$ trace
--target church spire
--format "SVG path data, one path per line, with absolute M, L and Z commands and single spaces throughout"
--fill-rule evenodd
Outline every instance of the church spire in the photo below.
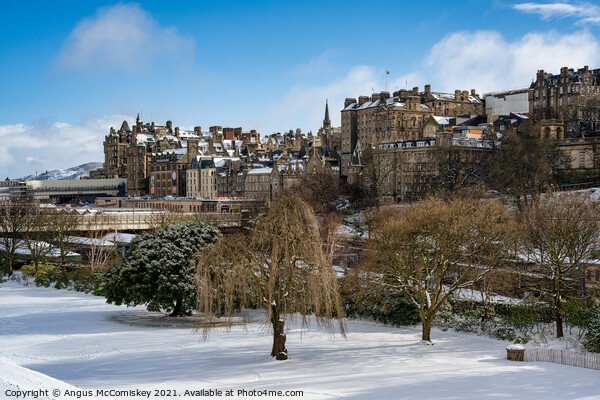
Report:
M 328 100 L 326 99 L 325 117 L 323 121 L 323 128 L 328 129 L 331 127 L 331 122 L 329 116 L 328 104 Z

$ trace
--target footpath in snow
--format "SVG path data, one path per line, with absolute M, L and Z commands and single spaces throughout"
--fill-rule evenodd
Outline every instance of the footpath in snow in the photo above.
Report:
M 154 398 L 209 399 L 416 399 L 600 399 L 600 371 L 547 363 L 519 363 L 506 360 L 505 342 L 460 333 L 433 331 L 434 346 L 420 345 L 420 330 L 415 328 L 394 328 L 366 322 L 349 321 L 347 338 L 333 336 L 314 325 L 302 332 L 297 326 L 289 329 L 287 344 L 291 360 L 280 362 L 269 358 L 272 337 L 266 326 L 257 322 L 228 331 L 216 329 L 206 342 L 188 327 L 139 326 L 121 322 L 123 313 L 148 314 L 143 308 L 129 309 L 106 304 L 103 298 L 72 291 L 21 285 L 13 281 L 0 284 L 0 399 L 12 399 L 26 391 L 36 391 L 37 398 L 54 399 L 98 398 L 131 399 Z M 36 399 L 33 392 L 28 393 L 26 399 Z M 279 391 L 284 395 L 264 396 Z

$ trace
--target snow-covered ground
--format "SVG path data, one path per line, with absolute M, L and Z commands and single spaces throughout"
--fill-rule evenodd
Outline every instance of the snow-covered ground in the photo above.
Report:
M 434 346 L 420 345 L 420 330 L 411 328 L 394 328 L 367 322 L 349 321 L 347 339 L 331 335 L 314 325 L 302 332 L 298 327 L 289 330 L 287 342 L 291 360 L 280 362 L 270 358 L 271 335 L 261 323 L 252 323 L 245 329 L 237 326 L 230 331 L 216 330 L 205 342 L 188 328 L 148 327 L 119 322 L 114 318 L 125 313 L 147 314 L 143 308 L 129 309 L 106 304 L 102 298 L 71 291 L 20 285 L 16 282 L 0 283 L 0 399 L 14 398 L 17 390 L 49 390 L 40 397 L 58 399 L 95 398 L 96 390 L 136 390 L 151 391 L 150 398 L 164 398 L 173 390 L 182 399 L 291 398 L 283 396 L 260 396 L 251 390 L 303 391 L 302 399 L 596 399 L 600 399 L 600 371 L 547 363 L 522 363 L 507 361 L 505 348 L 509 343 L 467 334 L 433 331 Z M 185 390 L 198 391 L 203 390 L 223 390 L 220 396 L 185 396 Z M 113 392 L 115 399 L 144 398 Z M 247 390 L 247 394 L 238 396 L 238 390 Z M 60 390 L 60 396 L 53 395 L 52 390 Z

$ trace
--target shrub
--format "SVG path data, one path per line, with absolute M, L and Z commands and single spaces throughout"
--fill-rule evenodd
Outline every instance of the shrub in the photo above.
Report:
M 345 312 L 348 317 L 361 317 L 372 318 L 376 321 L 397 326 L 401 326 L 414 325 L 419 323 L 420 319 L 417 309 L 403 293 L 399 290 L 387 287 L 378 287 L 376 291 L 372 288 L 359 288 L 352 279 L 346 277 L 341 279 L 341 293 L 345 307 Z
M 554 322 L 554 310 L 552 306 L 544 303 L 534 303 L 530 304 L 522 303 L 515 304 L 511 303 L 495 303 L 494 308 L 495 312 L 500 318 L 503 321 L 515 331 L 527 336 L 533 332 L 535 327 L 540 329 L 542 325 Z
M 29 264 L 21 267 L 21 272 L 25 275 L 29 276 L 34 277 L 34 281 L 37 286 L 41 286 L 48 287 L 54 282 L 58 281 L 60 278 L 60 270 L 55 265 L 45 264 L 39 264 L 36 272 L 34 265 Z
M 98 296 L 102 296 L 104 288 L 106 268 L 97 268 L 92 272 L 91 268 L 87 267 L 78 267 L 73 269 L 69 275 L 71 281 L 70 285 L 74 290 L 87 293 L 91 293 Z
M 570 332 L 574 328 L 579 328 L 580 338 L 584 334 L 593 312 L 594 308 L 594 303 L 587 299 L 571 299 L 563 304 L 564 321 Z
M 491 337 L 502 340 L 506 340 L 513 341 L 517 338 L 517 335 L 514 328 L 510 324 L 503 321 L 501 321 L 492 326 L 488 333 Z
M 600 353 L 600 306 L 596 306 L 591 313 L 587 325 L 587 332 L 585 336 L 584 346 L 588 351 L 592 352 L 596 352 Z

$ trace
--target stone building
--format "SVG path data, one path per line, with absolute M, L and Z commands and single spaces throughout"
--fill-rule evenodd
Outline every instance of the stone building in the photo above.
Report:
M 353 153 L 359 143 L 361 148 L 368 146 L 375 146 L 379 143 L 391 141 L 397 141 L 417 139 L 423 137 L 423 130 L 426 122 L 433 113 L 427 105 L 420 103 L 420 98 L 416 96 L 407 97 L 403 103 L 399 97 L 390 98 L 389 92 L 373 93 L 372 97 L 360 96 L 357 100 L 353 98 L 346 98 L 341 115 L 342 146 L 340 172 L 342 179 L 347 179 L 350 173 Z
M 417 86 L 410 90 L 401 90 L 394 92 L 392 98 L 387 90 L 370 96 L 359 96 L 358 100 L 354 98 L 346 98 L 341 115 L 341 147 L 340 174 L 343 180 L 347 180 L 350 172 L 353 154 L 358 143 L 362 149 L 370 146 L 375 147 L 380 143 L 398 141 L 418 140 L 430 136 L 433 132 L 425 132 L 426 125 L 431 116 L 450 117 L 456 117 L 462 115 L 478 115 L 484 113 L 484 104 L 473 88 L 472 92 L 457 90 L 453 93 L 431 92 L 431 85 L 425 85 L 424 91 L 420 92 Z M 435 124 L 430 121 L 429 129 L 435 128 Z
M 600 299 L 600 266 L 596 263 L 586 265 L 584 278 L 585 294 L 595 299 Z
M 473 139 L 461 136 L 461 133 L 440 132 L 434 137 L 426 137 L 420 139 L 379 143 L 375 152 L 381 161 L 380 165 L 387 171 L 380 178 L 378 195 L 382 200 L 400 202 L 420 200 L 440 187 L 440 176 L 446 172 L 439 170 L 444 166 L 440 161 L 440 152 L 445 151 L 444 159 L 450 158 L 449 162 L 454 163 L 453 168 L 464 176 L 457 177 L 469 184 L 476 182 L 468 182 L 469 177 L 466 175 L 477 169 L 478 165 L 486 162 L 494 151 L 499 148 L 499 143 L 495 141 L 486 139 Z
M 210 198 L 217 197 L 217 177 L 214 158 L 209 156 L 194 156 L 190 166 L 186 171 L 186 180 L 187 182 L 186 193 L 188 197 L 193 197 Z
M 223 159 L 216 163 L 215 164 L 217 171 L 216 181 L 217 183 L 217 197 L 241 197 L 245 195 L 245 172 L 242 168 L 241 160 L 237 159 Z
M 261 168 L 256 168 L 248 171 L 245 175 L 245 185 L 244 190 L 245 197 L 260 200 L 269 200 L 273 198 L 273 191 L 278 192 L 279 190 L 279 182 L 278 169 L 276 168 L 265 167 Z
M 462 115 L 479 115 L 485 113 L 484 103 L 480 97 L 473 88 L 470 92 L 466 90 L 455 90 L 454 93 L 432 92 L 430 85 L 425 85 L 423 93 L 418 91 L 418 87 L 414 87 L 412 91 L 402 90 L 394 92 L 394 96 L 398 96 L 402 101 L 411 96 L 419 96 L 421 102 L 429 107 L 435 115 L 439 116 L 454 117 Z
M 104 178 L 127 178 L 127 193 L 132 196 L 140 196 L 148 193 L 150 185 L 149 179 L 152 154 L 162 153 L 163 151 L 180 149 L 186 145 L 188 138 L 199 139 L 201 132 L 200 127 L 196 127 L 192 132 L 181 131 L 176 126 L 173 130 L 172 122 L 168 120 L 165 126 L 154 125 L 154 122 L 143 124 L 138 114 L 135 125 L 130 129 L 128 122 L 124 120 L 118 132 L 112 127 L 103 144 L 105 157 L 104 168 Z
M 581 136 L 577 130 L 584 127 L 587 136 L 597 135 L 600 127 L 600 69 L 590 70 L 588 66 L 576 70 L 566 67 L 561 67 L 560 74 L 554 75 L 538 69 L 535 82 L 531 84 L 529 91 L 529 108 L 530 116 L 536 121 L 548 119 L 560 119 L 567 123 L 578 120 L 577 126 L 567 126 L 567 136 Z M 581 127 L 581 123 L 594 125 Z
M 195 138 L 188 138 L 186 142 L 187 148 L 178 148 L 167 150 L 157 153 L 151 155 L 149 166 L 150 180 L 150 194 L 158 196 L 187 196 L 187 178 L 186 174 L 187 170 L 192 164 L 192 160 L 199 155 L 199 139 Z

